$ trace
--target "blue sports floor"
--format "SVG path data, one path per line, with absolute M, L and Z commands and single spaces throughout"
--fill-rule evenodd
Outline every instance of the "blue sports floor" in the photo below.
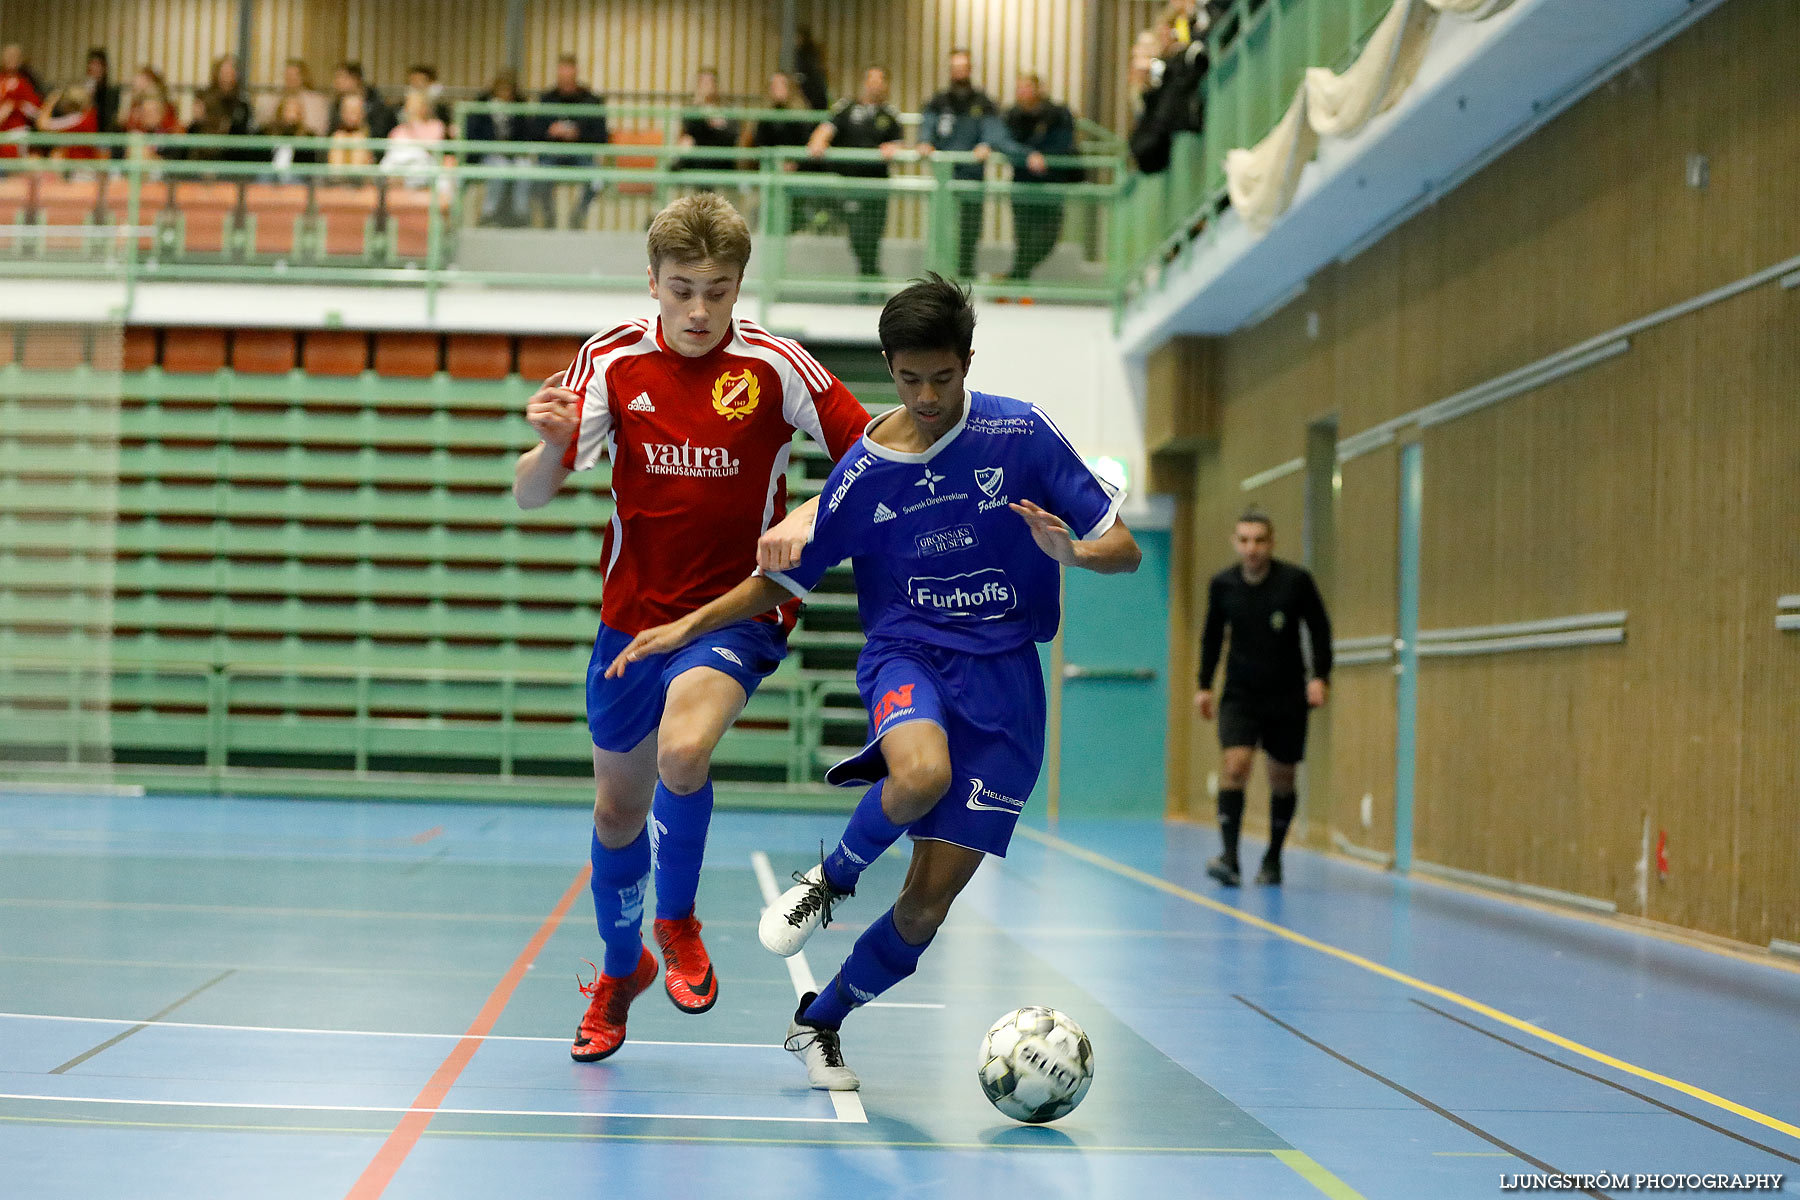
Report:
M 858 931 L 888 905 L 906 866 L 904 844 L 866 875 L 860 894 L 796 961 L 767 955 L 753 928 L 764 895 L 838 833 L 837 817 L 725 814 L 715 822 L 699 903 L 722 992 L 711 1014 L 684 1016 L 654 990 L 634 1006 L 626 1047 L 603 1064 L 573 1064 L 566 1049 L 585 1004 L 575 980 L 599 954 L 585 878 L 588 815 L 579 809 L 0 794 L 0 1196 L 24 1198 L 305 1197 L 888 1197 L 1489 1197 L 1531 1172 L 1794 1175 L 1800 1168 L 1800 972 L 1295 851 L 1284 888 L 1222 892 L 1202 874 L 1215 840 L 1209 829 L 1127 822 L 1022 830 L 1009 859 L 985 864 L 915 976 L 846 1024 L 845 1051 L 865 1090 L 840 1102 L 806 1087 L 802 1066 L 779 1047 L 799 986 L 830 976 Z M 977 1043 L 993 1018 L 1025 1003 L 1054 1005 L 1082 1021 L 1096 1047 L 1097 1077 L 1083 1107 L 1051 1127 L 1017 1127 L 986 1105 L 975 1079 Z

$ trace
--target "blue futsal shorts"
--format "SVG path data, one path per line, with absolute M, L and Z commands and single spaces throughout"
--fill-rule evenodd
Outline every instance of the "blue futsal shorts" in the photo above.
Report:
M 601 624 L 587 670 L 586 701 L 588 723 L 594 744 L 601 749 L 622 754 L 635 748 L 659 725 L 664 709 L 666 690 L 676 677 L 694 668 L 707 667 L 723 672 L 741 685 L 747 697 L 753 695 L 759 683 L 777 668 L 786 654 L 785 635 L 779 626 L 770 622 L 742 621 L 723 627 L 671 653 L 646 657 L 629 665 L 621 678 L 604 679 L 606 669 L 631 642 L 631 637 Z
M 1047 710 L 1040 660 L 1033 642 L 999 654 L 977 655 L 926 645 L 869 642 L 859 659 L 857 683 L 871 717 L 870 739 L 861 752 L 831 768 L 826 780 L 841 786 L 872 783 L 888 773 L 879 742 L 891 729 L 918 720 L 938 724 L 947 735 L 952 775 L 951 788 L 930 812 L 907 829 L 912 839 L 948 842 L 1004 858 L 1018 817 L 1042 770 Z

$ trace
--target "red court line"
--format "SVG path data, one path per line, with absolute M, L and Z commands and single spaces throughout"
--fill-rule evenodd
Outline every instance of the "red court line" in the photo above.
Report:
M 445 831 L 443 826 L 437 825 L 414 835 L 410 839 L 413 844 L 422 844 L 443 835 Z
M 413 1102 L 412 1110 L 405 1115 L 348 1193 L 345 1200 L 374 1200 L 381 1196 L 484 1039 L 489 1034 L 527 970 L 588 883 L 591 868 L 585 865 L 492 992 L 470 1026 Z

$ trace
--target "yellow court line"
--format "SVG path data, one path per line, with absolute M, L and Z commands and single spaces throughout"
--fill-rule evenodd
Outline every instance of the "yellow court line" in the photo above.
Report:
M 1362 968 L 1370 972 L 1454 1004 L 1583 1057 L 1671 1089 L 1800 1140 L 1800 1127 L 1699 1087 L 1622 1060 L 1453 991 L 1422 980 L 1362 956 L 1312 938 L 1038 830 L 1020 824 L 1017 831 L 1042 844 L 1113 873 L 1186 900 L 1292 942 Z
M 1364 1200 L 1362 1195 L 1309 1156 L 1298 1150 L 1274 1150 L 1273 1155 L 1332 1200 Z
M 475 1137 L 550 1140 L 599 1140 L 665 1143 L 831 1147 L 842 1149 L 873 1148 L 1148 1154 L 1183 1154 L 1250 1157 L 1288 1155 L 1300 1152 L 1259 1147 L 1126 1146 L 1049 1143 L 1044 1144 L 838 1138 L 779 1138 L 579 1132 L 440 1129 L 433 1126 L 424 1137 Z M 305 1125 L 139 1121 L 107 1118 L 72 1118 L 0 1115 L 0 1123 L 85 1126 L 218 1132 L 292 1133 L 383 1136 L 389 1131 L 383 1127 L 336 1127 Z M 1345 1191 L 1342 1195 L 1360 1200 L 1355 1192 Z

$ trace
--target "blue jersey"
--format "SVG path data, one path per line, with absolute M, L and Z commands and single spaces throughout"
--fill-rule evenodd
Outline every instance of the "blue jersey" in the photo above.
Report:
M 1060 620 L 1059 566 L 1036 545 L 1025 522 L 1008 504 L 1029 500 L 1063 520 L 1078 539 L 1094 539 L 1112 527 L 1125 494 L 1093 473 L 1050 419 L 1036 405 L 971 391 L 960 423 L 922 453 L 904 453 L 876 444 L 867 433 L 837 464 L 825 485 L 812 539 L 796 568 L 769 576 L 802 596 L 835 564 L 849 557 L 854 566 L 861 623 L 870 641 L 910 640 L 975 654 L 998 653 L 1053 638 Z

